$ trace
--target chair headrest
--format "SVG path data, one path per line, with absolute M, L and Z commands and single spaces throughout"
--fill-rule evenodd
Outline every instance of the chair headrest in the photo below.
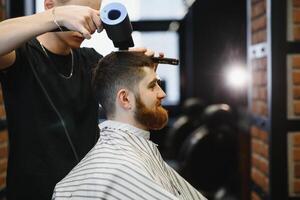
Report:
M 182 109 L 183 113 L 189 116 L 197 116 L 201 115 L 205 107 L 205 103 L 200 99 L 196 98 L 188 98 L 188 99 L 184 101 Z
M 233 122 L 233 115 L 232 110 L 229 105 L 225 104 L 214 104 L 206 107 L 205 111 L 204 109 L 203 117 L 204 123 L 210 128 L 215 128 L 221 126 L 225 124 L 231 125 Z

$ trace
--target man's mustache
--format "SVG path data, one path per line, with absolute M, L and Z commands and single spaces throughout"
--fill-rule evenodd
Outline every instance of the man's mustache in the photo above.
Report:
M 161 101 L 158 101 L 156 104 L 157 108 L 158 107 L 162 106 Z

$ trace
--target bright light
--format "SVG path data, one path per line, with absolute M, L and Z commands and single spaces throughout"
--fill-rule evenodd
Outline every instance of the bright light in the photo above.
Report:
M 229 69 L 226 74 L 226 79 L 229 86 L 235 88 L 245 88 L 248 80 L 248 74 L 246 68 L 241 66 L 236 66 L 229 68 Z

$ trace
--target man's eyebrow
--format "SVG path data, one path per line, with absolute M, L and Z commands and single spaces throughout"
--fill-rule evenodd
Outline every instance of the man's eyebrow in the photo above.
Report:
M 160 79 L 156 77 L 157 78 L 155 78 L 147 85 L 150 85 L 159 81 L 160 81 Z

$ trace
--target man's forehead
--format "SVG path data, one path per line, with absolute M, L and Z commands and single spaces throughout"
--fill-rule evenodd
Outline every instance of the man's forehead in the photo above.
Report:
M 144 75 L 141 81 L 145 82 L 146 84 L 152 81 L 157 78 L 157 75 L 155 71 L 154 72 L 154 68 L 147 67 L 143 67 Z
M 146 75 L 151 76 L 149 75 L 153 76 L 156 76 L 156 71 L 154 67 L 150 67 L 147 66 L 143 67 L 143 69 L 146 74 Z

